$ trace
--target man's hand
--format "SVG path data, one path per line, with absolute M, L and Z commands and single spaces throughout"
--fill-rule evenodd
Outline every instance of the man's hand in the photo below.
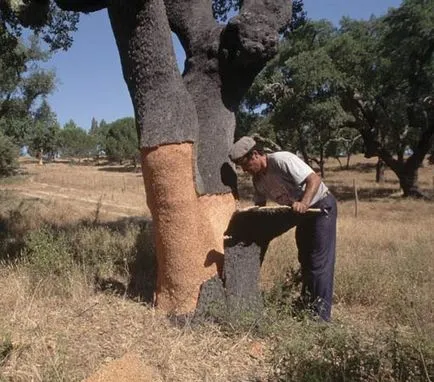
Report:
M 294 212 L 302 214 L 306 213 L 307 209 L 308 211 L 309 206 L 302 202 L 295 202 L 292 204 L 292 208 Z

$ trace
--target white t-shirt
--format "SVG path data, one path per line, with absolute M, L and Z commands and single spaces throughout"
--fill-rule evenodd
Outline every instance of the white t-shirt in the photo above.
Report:
M 264 204 L 267 200 L 271 200 L 281 205 L 292 205 L 293 202 L 301 200 L 305 189 L 305 180 L 313 172 L 312 168 L 294 154 L 282 151 L 270 154 L 267 154 L 267 168 L 265 173 L 253 176 L 253 183 L 255 190 L 254 200 L 255 204 Z M 328 189 L 322 181 L 317 192 L 309 205 L 312 206 L 326 195 Z

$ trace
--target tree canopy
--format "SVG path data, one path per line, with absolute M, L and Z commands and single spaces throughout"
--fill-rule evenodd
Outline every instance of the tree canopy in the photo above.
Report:
M 79 17 L 77 13 L 64 11 L 57 7 L 54 1 L 48 0 L 29 1 L 25 0 L 0 0 L 0 41 L 5 44 L 0 44 L 0 56 L 3 56 L 7 51 L 12 52 L 19 44 L 24 29 L 28 29 L 49 46 L 52 51 L 60 49 L 66 50 L 71 46 L 72 42 L 71 32 L 75 32 Z
M 28 43 L 20 42 L 12 51 L 0 56 L 0 127 L 2 131 L 13 139 L 16 144 L 25 144 L 31 125 L 31 121 L 39 100 L 53 91 L 55 86 L 55 75 L 53 71 L 41 69 L 39 63 L 46 61 L 50 57 L 49 53 L 41 49 L 39 41 L 35 36 L 31 36 Z
M 39 64 L 48 60 L 55 50 L 70 48 L 72 41 L 71 32 L 75 31 L 78 20 L 78 15 L 71 12 L 63 12 L 51 1 L 40 1 L 36 2 L 17 0 L 2 0 L 0 4 L 0 131 L 11 139 L 18 146 L 28 145 L 32 151 L 55 152 L 56 132 L 59 128 L 55 117 L 44 98 L 53 91 L 55 86 L 55 75 L 53 71 L 42 69 Z
M 63 156 L 72 157 L 80 159 L 89 156 L 93 149 L 94 143 L 88 134 L 86 130 L 80 127 L 72 120 L 70 120 L 65 124 L 61 130 L 59 135 L 60 145 L 61 152 Z
M 4 135 L 0 131 L 0 177 L 5 176 L 9 176 L 15 174 L 19 167 L 17 159 L 18 155 L 18 147 L 14 144 L 10 138 Z
M 279 144 L 299 149 L 306 159 L 319 152 L 320 156 L 327 140 L 336 142 L 343 138 L 347 142 L 354 142 L 359 134 L 363 139 L 366 157 L 379 156 L 398 176 L 405 196 L 420 196 L 417 186 L 417 170 L 431 146 L 433 131 L 433 110 L 431 104 L 433 86 L 434 14 L 434 2 L 430 0 L 405 0 L 399 8 L 390 10 L 385 16 L 364 21 L 359 21 L 343 18 L 338 28 L 325 21 L 310 21 L 295 29 L 293 33 L 286 36 L 286 42 L 282 45 L 276 58 L 270 62 L 255 82 L 245 102 L 252 112 L 262 107 L 262 114 L 267 116 Z M 413 153 L 408 159 L 404 155 L 408 147 Z M 298 141 L 289 139 L 295 137 Z

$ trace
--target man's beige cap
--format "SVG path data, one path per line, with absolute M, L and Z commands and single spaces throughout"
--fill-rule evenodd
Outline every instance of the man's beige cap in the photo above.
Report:
M 234 143 L 229 152 L 229 157 L 232 161 L 236 161 L 240 159 L 244 156 L 256 145 L 256 141 L 252 138 L 248 136 L 243 136 L 243 137 L 238 140 L 238 141 Z

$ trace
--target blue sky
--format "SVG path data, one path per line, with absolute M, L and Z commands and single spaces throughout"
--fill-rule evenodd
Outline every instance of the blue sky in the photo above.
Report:
M 86 129 L 90 127 L 92 116 L 99 120 L 104 119 L 108 122 L 127 116 L 133 116 L 133 110 L 130 98 L 123 78 L 118 54 L 106 11 L 102 11 L 87 15 L 81 15 L 79 29 L 74 35 L 74 42 L 72 48 L 66 52 L 58 52 L 45 66 L 56 70 L 57 78 L 57 90 L 49 96 L 48 100 L 61 125 L 72 119 L 80 126 Z M 384 14 L 389 7 L 398 7 L 401 0 L 305 0 L 304 4 L 309 18 L 314 19 L 326 18 L 337 24 L 342 16 L 347 16 L 359 19 L 367 19 L 373 14 L 378 16 Z M 179 44 L 175 42 L 175 49 L 180 67 L 184 59 L 184 55 Z

